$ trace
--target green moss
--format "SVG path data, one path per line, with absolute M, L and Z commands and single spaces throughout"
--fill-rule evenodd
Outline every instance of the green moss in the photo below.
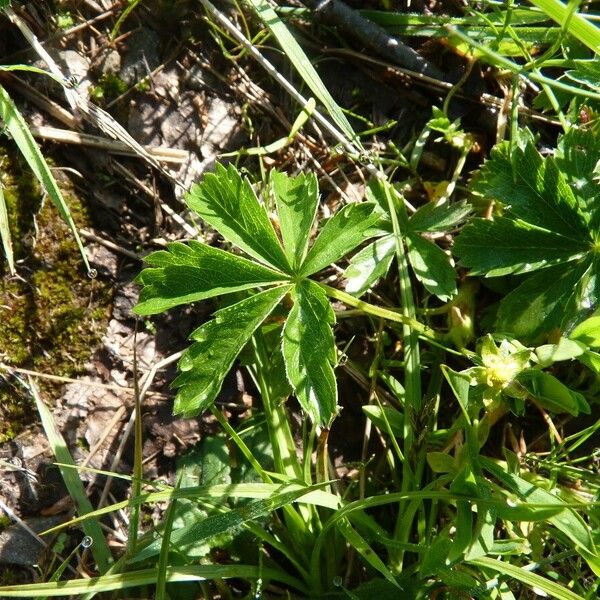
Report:
M 4 274 L 0 282 L 0 355 L 2 362 L 9 366 L 31 369 L 49 374 L 71 377 L 83 372 L 84 365 L 103 333 L 108 319 L 111 296 L 110 286 L 98 280 L 91 280 L 86 276 L 76 244 L 66 225 L 49 199 L 42 202 L 43 195 L 33 176 L 19 156 L 14 145 L 0 143 L 0 171 L 6 198 L 18 276 L 10 278 L 3 264 Z M 12 438 L 35 418 L 32 402 L 23 391 L 9 383 L 0 387 L 0 442 Z M 60 181 L 61 188 L 77 226 L 81 228 L 89 224 L 87 209 L 68 182 Z M 60 389 L 39 379 L 39 387 L 49 400 L 55 399 Z
M 118 97 L 127 91 L 128 87 L 127 83 L 117 75 L 112 73 L 107 73 L 102 75 L 97 85 L 92 87 L 90 91 L 90 97 L 97 102 L 103 100 L 109 101 Z

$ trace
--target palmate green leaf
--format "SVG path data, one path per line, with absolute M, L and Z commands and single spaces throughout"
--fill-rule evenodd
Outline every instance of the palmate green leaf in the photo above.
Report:
M 375 204 L 365 202 L 365 203 L 347 205 L 329 219 L 317 237 L 301 267 L 301 276 L 308 276 L 315 273 L 336 262 L 351 251 L 370 236 L 374 235 L 373 231 L 368 230 L 379 221 L 379 217 L 375 211 Z
M 491 155 L 474 179 L 472 188 L 474 193 L 489 199 L 498 201 L 504 206 L 510 217 L 521 220 L 537 227 L 560 234 L 579 242 L 584 239 L 590 239 L 585 217 L 581 212 L 575 197 L 567 182 L 552 158 L 543 159 L 530 141 L 523 149 L 515 145 L 512 156 L 509 142 L 498 144 L 492 151 Z
M 377 239 L 352 257 L 349 262 L 349 265 L 344 274 L 346 281 L 346 291 L 352 295 L 360 296 L 368 290 L 374 283 L 388 272 L 392 261 L 395 255 L 396 243 L 393 235 L 389 235 Z
M 337 413 L 337 390 L 333 366 L 336 361 L 336 351 L 332 328 L 335 321 L 335 316 L 325 293 L 317 284 L 309 280 L 305 280 L 295 286 L 293 294 L 294 305 L 283 329 L 282 350 L 286 365 L 287 376 L 303 409 L 311 418 L 313 422 L 328 426 Z
M 258 327 L 273 310 L 285 295 L 292 289 L 292 285 L 284 285 L 254 295 L 235 304 L 217 311 L 214 319 L 206 323 L 192 333 L 191 338 L 195 342 L 186 350 L 179 363 L 180 374 L 172 384 L 178 389 L 174 407 L 174 413 L 189 416 L 202 412 L 213 402 L 221 387 L 223 380 L 231 368 L 235 359 Z
M 448 231 L 456 227 L 464 221 L 473 210 L 465 201 L 450 205 L 446 203 L 440 205 L 436 205 L 432 202 L 428 202 L 421 207 L 410 217 L 408 227 L 411 232 L 441 232 Z
M 416 277 L 428 291 L 444 301 L 450 300 L 457 293 L 456 282 L 456 273 L 451 263 L 451 259 L 440 247 L 417 234 L 409 234 L 405 237 L 408 251 L 408 258 Z
M 597 166 L 600 155 L 600 136 L 597 130 L 591 129 L 580 129 L 573 127 L 559 139 L 555 156 L 556 164 L 565 177 L 579 203 L 583 208 L 592 211 L 600 199 L 600 188 L 594 176 L 594 170 Z M 600 212 L 596 210 L 596 215 Z
M 151 267 L 141 272 L 136 281 L 144 286 L 141 291 L 138 305 L 134 308 L 134 312 L 140 315 L 155 314 L 179 305 L 197 301 L 225 294 L 272 284 L 286 280 L 286 276 L 262 265 L 231 253 L 191 240 L 188 244 L 176 242 L 168 245 L 168 250 L 155 252 L 147 256 L 145 260 Z
M 187 205 L 219 232 L 227 240 L 257 260 L 285 272 L 290 272 L 290 265 L 264 208 L 259 202 L 248 180 L 243 179 L 233 164 L 227 168 L 217 163 L 214 173 L 207 174 L 201 183 L 194 185 L 186 196 Z
M 318 182 L 315 174 L 302 175 L 292 178 L 280 172 L 272 171 L 271 176 L 276 203 L 284 249 L 290 264 L 296 271 L 306 256 L 312 227 L 317 214 L 318 198 Z
M 574 318 L 587 316 L 583 309 L 596 305 L 599 290 L 585 287 L 586 276 L 594 269 L 594 262 L 589 260 L 554 266 L 539 272 L 528 278 L 501 301 L 496 323 L 498 330 L 506 333 L 510 332 L 520 338 L 534 340 L 554 329 L 566 330 Z
M 460 266 L 471 267 L 470 274 L 491 277 L 509 274 L 520 274 L 530 272 L 556 264 L 578 259 L 589 249 L 589 243 L 585 240 L 575 240 L 550 231 L 537 228 L 527 223 L 503 217 L 498 217 L 493 220 L 476 218 L 464 228 L 455 241 L 454 252 L 461 257 Z
M 492 220 L 475 219 L 456 239 L 454 249 L 460 260 L 459 264 L 471 268 L 471 274 L 491 277 L 509 274 L 524 274 L 542 269 L 524 279 L 520 285 L 501 300 L 496 321 L 497 329 L 528 341 L 538 341 L 554 329 L 565 331 L 590 314 L 600 299 L 600 284 L 597 273 L 599 264 L 592 224 L 600 218 L 600 207 L 594 202 L 587 205 L 594 192 L 581 182 L 591 169 L 591 161 L 600 159 L 600 146 L 591 144 L 589 152 L 596 155 L 593 159 L 582 156 L 583 150 L 569 151 L 569 144 L 577 138 L 573 137 L 564 143 L 557 159 L 541 157 L 529 139 L 522 148 L 515 147 L 511 156 L 509 144 L 500 144 L 475 178 L 474 189 L 484 198 L 499 202 L 504 210 L 503 215 Z

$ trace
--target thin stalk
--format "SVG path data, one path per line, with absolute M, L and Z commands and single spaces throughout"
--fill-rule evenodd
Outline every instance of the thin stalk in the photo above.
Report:
M 359 299 L 347 293 L 327 285 L 319 281 L 318 285 L 320 285 L 328 296 L 342 302 L 347 305 L 360 310 L 365 313 L 394 322 L 399 323 L 415 332 L 415 333 L 434 340 L 443 341 L 445 338 L 444 334 L 437 332 L 428 326 L 422 323 L 415 318 L 415 311 L 410 315 L 370 304 Z
M 404 375 L 405 398 L 404 409 L 404 443 L 403 454 L 401 492 L 406 492 L 419 489 L 422 465 L 416 464 L 414 470 L 411 459 L 413 455 L 414 435 L 414 420 L 421 413 L 422 403 L 420 352 L 418 334 L 415 328 L 406 323 L 403 327 L 403 337 L 405 362 Z M 395 202 L 393 188 L 385 182 L 383 186 L 387 201 L 396 243 L 396 254 L 399 276 L 399 289 L 402 306 L 403 314 L 407 319 L 416 320 L 416 310 L 408 268 L 408 262 L 404 247 L 398 212 L 401 211 L 404 223 L 407 219 L 404 202 Z M 399 528 L 405 502 L 399 505 L 399 514 L 396 524 L 394 539 L 404 543 L 407 542 L 412 528 L 412 521 L 407 528 Z M 396 570 L 401 571 L 404 554 L 404 550 L 399 550 L 394 562 Z

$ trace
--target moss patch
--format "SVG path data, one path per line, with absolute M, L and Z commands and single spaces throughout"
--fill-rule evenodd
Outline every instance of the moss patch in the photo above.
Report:
M 18 276 L 10 277 L 3 263 L 3 276 L 0 282 L 0 359 L 8 366 L 26 368 L 49 374 L 72 377 L 83 372 L 85 365 L 106 327 L 112 294 L 109 284 L 87 277 L 74 239 L 49 198 L 44 199 L 40 187 L 12 144 L 0 139 L 0 175 L 6 199 Z M 33 406 L 26 394 L 10 382 L 0 382 L 0 443 L 10 439 L 35 418 Z M 74 192 L 73 187 L 56 172 L 63 194 L 78 227 L 85 227 L 90 223 L 86 207 Z M 39 387 L 50 399 L 58 394 L 58 388 L 39 380 Z

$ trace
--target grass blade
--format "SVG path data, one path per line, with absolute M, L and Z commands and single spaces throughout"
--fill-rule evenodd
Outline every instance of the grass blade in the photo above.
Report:
M 533 588 L 537 588 L 545 592 L 552 598 L 559 600 L 581 600 L 581 596 L 546 578 L 522 568 L 511 564 L 487 557 L 481 557 L 467 562 L 478 566 L 491 569 L 515 579 Z
M 29 379 L 29 386 L 42 422 L 43 427 L 53 452 L 58 462 L 69 465 L 76 466 L 61 434 L 57 431 L 52 414 L 41 398 L 33 381 Z M 95 518 L 83 522 L 83 527 L 85 534 L 91 537 L 93 541 L 91 548 L 92 553 L 100 573 L 105 573 L 112 562 L 112 556 L 99 523 Z M 93 508 L 88 498 L 78 473 L 75 469 L 59 467 L 62 476 L 70 496 L 81 515 L 92 512 Z
M 42 186 L 48 194 L 71 231 L 79 248 L 84 263 L 89 275 L 93 273 L 84 250 L 82 242 L 73 219 L 56 181 L 51 171 L 21 114 L 5 89 L 0 84 L 0 118 L 4 123 L 20 151 Z
M 80 595 L 85 593 L 91 594 L 155 584 L 158 574 L 156 569 L 146 569 L 122 574 L 107 575 L 98 577 L 56 582 L 19 585 L 0 587 L 0 596 L 4 598 L 18 597 L 23 598 L 31 598 L 42 594 L 50 597 Z M 179 582 L 205 581 L 215 579 L 231 578 L 254 579 L 262 578 L 276 581 L 290 586 L 306 595 L 306 589 L 297 579 L 277 569 L 245 565 L 212 565 L 172 566 L 167 569 L 166 581 L 170 583 Z
M 254 9 L 258 16 L 276 38 L 281 47 L 313 94 L 319 99 L 342 132 L 351 140 L 360 145 L 355 132 L 339 106 L 333 98 L 308 58 L 287 27 L 266 0 L 246 0 Z
M 3 189 L 0 182 L 0 235 L 4 252 L 8 262 L 9 270 L 11 275 L 15 275 L 14 257 L 13 253 L 12 240 L 9 226 L 8 215 Z
M 593 51 L 596 53 L 600 53 L 600 28 L 588 21 L 580 14 L 576 12 L 570 14 L 572 9 L 559 0 L 531 0 L 532 3 L 546 13 L 549 17 L 560 25 L 564 25 L 567 19 L 567 31 Z

